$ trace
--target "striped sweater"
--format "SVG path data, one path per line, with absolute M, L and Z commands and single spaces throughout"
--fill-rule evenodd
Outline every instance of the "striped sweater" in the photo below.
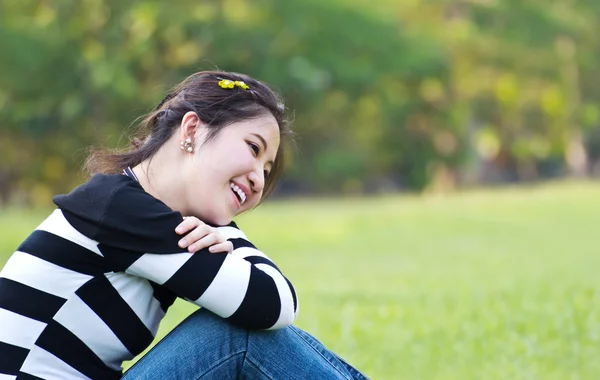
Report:
M 160 201 L 146 193 L 134 179 L 124 175 L 97 175 L 69 194 L 55 197 L 54 201 L 58 207 L 18 248 L 0 272 L 0 379 L 119 379 L 122 374 L 122 362 L 133 358 L 150 345 L 167 310 L 177 297 L 181 297 L 243 327 L 261 329 L 277 329 L 291 324 L 297 315 L 297 299 L 292 285 L 269 259 L 252 245 L 234 223 L 217 229 L 235 246 L 231 254 L 214 254 L 205 249 L 195 253 L 182 252 L 177 243 L 180 238 L 173 230 L 184 218 Z

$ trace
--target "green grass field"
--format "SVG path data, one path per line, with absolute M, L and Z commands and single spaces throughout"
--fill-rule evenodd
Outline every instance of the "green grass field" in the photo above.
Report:
M 329 347 L 375 379 L 600 379 L 600 185 L 563 183 L 536 187 L 478 191 L 441 196 L 303 200 L 267 203 L 238 222 L 255 244 L 275 260 L 297 287 L 301 309 L 297 325 L 314 334 Z M 37 212 L 0 210 L 0 265 L 46 214 Z M 160 337 L 193 310 L 182 301 L 175 305 L 161 326 Z

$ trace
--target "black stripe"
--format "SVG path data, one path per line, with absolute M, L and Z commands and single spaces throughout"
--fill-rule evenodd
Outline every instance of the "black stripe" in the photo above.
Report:
M 243 259 L 254 265 L 259 264 L 265 264 L 276 269 L 280 274 L 281 272 L 279 269 L 273 262 L 268 259 L 261 256 L 248 256 Z
M 111 270 L 106 267 L 105 260 L 100 256 L 78 244 L 43 230 L 36 230 L 22 243 L 18 250 L 32 255 L 61 267 L 77 272 L 92 276 L 101 274 Z
M 241 248 L 243 247 L 247 247 L 256 249 L 256 247 L 250 242 L 242 238 L 234 238 L 230 239 L 227 239 L 232 242 L 233 246 L 233 249 Z
M 27 349 L 9 344 L 8 343 L 0 342 L 0 374 L 4 374 L 16 376 L 19 371 L 29 352 L 29 350 Z
M 250 280 L 246 295 L 242 303 L 236 312 L 228 319 L 241 326 L 254 329 L 263 329 L 268 328 L 274 325 L 278 319 L 281 311 L 281 301 L 274 280 L 267 274 L 261 271 L 255 267 L 251 267 L 251 271 Z
M 36 343 L 36 345 L 42 348 L 63 361 L 70 366 L 88 377 L 94 379 L 120 379 L 122 375 L 120 371 L 115 371 L 107 367 L 83 342 L 67 329 L 55 321 L 52 321 L 41 334 Z
M 19 373 L 17 377 L 17 380 L 45 380 L 43 379 L 26 373 L 20 372 Z
M 76 291 L 76 293 L 102 320 L 115 334 L 123 344 L 133 355 L 137 355 L 150 345 L 154 337 L 152 334 L 104 275 L 93 279 Z
M 112 271 L 117 272 L 123 272 L 142 256 L 145 253 L 141 253 L 129 250 L 116 248 L 103 244 L 99 244 L 99 248 L 105 258 L 109 263 L 108 265 L 112 268 Z
M 127 186 L 123 186 L 115 195 L 108 204 L 95 240 L 114 247 L 140 252 L 150 252 L 160 254 L 170 254 L 181 251 L 177 243 L 182 237 L 175 233 L 175 228 L 184 220 L 179 212 L 175 212 L 159 200 L 146 193 L 138 183 L 126 178 L 128 182 Z
M 163 286 L 157 284 L 151 281 L 148 281 L 152 287 L 154 291 L 153 295 L 156 300 L 160 303 L 162 310 L 166 313 L 169 307 L 173 304 L 177 297 L 173 292 Z
M 8 310 L 20 315 L 39 321 L 47 323 L 58 311 L 67 300 L 56 296 L 36 289 L 9 279 L 0 277 L 0 308 Z
M 293 298 L 294 310 L 296 313 L 297 309 L 297 298 L 294 287 L 288 279 L 284 277 L 288 285 L 291 292 Z
M 198 299 L 210 285 L 216 276 L 227 256 L 226 254 L 216 254 L 210 253 L 207 249 L 203 249 L 195 254 L 163 285 L 175 292 L 178 296 L 192 300 Z

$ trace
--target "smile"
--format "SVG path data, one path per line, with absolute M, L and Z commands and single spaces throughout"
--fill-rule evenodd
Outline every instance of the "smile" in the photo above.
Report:
M 237 196 L 239 198 L 240 204 L 243 204 L 244 203 L 246 199 L 246 195 L 238 186 L 233 183 L 230 183 L 230 187 L 234 192 Z

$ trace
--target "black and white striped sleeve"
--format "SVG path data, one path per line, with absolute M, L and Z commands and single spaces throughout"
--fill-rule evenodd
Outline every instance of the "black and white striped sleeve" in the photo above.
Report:
M 101 252 L 123 265 L 122 270 L 130 274 L 143 277 L 164 286 L 185 299 L 209 310 L 218 315 L 244 327 L 262 329 L 275 329 L 291 325 L 297 315 L 297 300 L 293 287 L 268 257 L 254 247 L 239 229 L 232 227 L 219 227 L 219 232 L 232 241 L 235 250 L 230 254 L 211 253 L 206 249 L 195 253 L 177 252 L 165 254 L 129 252 L 125 254 L 118 252 L 111 247 L 100 245 Z
M 298 303 L 294 287 L 272 261 L 255 247 L 235 225 L 217 228 L 235 247 L 231 254 L 212 253 L 205 249 L 195 253 L 184 252 L 176 245 L 181 237 L 174 232 L 175 227 L 183 220 L 182 216 L 145 192 L 137 183 L 129 181 L 111 196 L 109 204 L 98 223 L 86 219 L 86 213 L 79 215 L 77 211 L 63 209 L 64 215 L 73 226 L 99 243 L 98 247 L 106 259 L 112 263 L 114 270 L 142 277 L 165 287 L 179 296 L 211 311 L 218 315 L 246 328 L 265 329 L 275 329 L 291 325 L 297 315 Z

